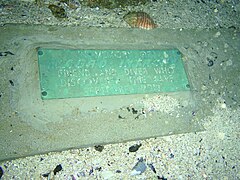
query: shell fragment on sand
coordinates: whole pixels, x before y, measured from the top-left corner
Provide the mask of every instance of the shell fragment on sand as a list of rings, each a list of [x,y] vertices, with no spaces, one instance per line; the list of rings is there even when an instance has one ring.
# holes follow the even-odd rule
[[[152,29],[157,27],[158,26],[154,23],[153,19],[146,13],[144,12],[131,12],[127,14],[123,17],[126,22],[132,27],[135,28],[135,27],[143,29],[148,29],[146,30]]]

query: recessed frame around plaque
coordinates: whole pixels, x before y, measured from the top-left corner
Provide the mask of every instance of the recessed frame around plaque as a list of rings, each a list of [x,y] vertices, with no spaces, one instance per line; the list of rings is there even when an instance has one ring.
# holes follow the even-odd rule
[[[41,95],[42,99],[49,99],[72,98],[92,96],[102,96],[117,95],[138,94],[183,91],[189,91],[190,89],[188,80],[183,63],[180,51],[176,49],[166,50],[95,50],[83,49],[79,50],[67,49],[50,49],[38,48],[38,53],[39,73],[40,77]]]

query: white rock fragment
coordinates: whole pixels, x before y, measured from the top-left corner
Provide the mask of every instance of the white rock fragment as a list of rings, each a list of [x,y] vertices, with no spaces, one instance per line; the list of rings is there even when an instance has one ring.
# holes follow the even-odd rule
[[[212,89],[210,93],[213,95],[217,93]]]
[[[204,91],[208,89],[208,87],[204,85],[202,85],[201,89]]]
[[[221,132],[218,133],[218,138],[222,140],[225,138],[225,133]]]
[[[141,171],[138,171],[134,169],[131,173],[130,175],[133,176],[140,175],[141,173]]]
[[[213,36],[217,38],[218,38],[221,34],[219,31]]]
[[[220,107],[223,109],[227,109],[225,108],[227,107],[225,103],[221,103]]]
[[[111,171],[105,170],[104,171],[103,170],[101,174],[103,179],[114,179],[112,178],[116,175]]]
[[[224,48],[228,48],[229,47],[228,43],[225,43],[224,46]]]
[[[233,63],[231,59],[230,59],[226,61],[226,66],[231,66]]]

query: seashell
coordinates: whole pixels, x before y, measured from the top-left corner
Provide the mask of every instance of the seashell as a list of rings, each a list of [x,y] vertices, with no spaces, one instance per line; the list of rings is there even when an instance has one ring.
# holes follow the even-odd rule
[[[147,13],[143,12],[131,12],[127,14],[123,17],[126,22],[132,27],[135,27],[145,29],[149,29],[147,30],[152,29],[157,27],[157,26],[152,19]]]

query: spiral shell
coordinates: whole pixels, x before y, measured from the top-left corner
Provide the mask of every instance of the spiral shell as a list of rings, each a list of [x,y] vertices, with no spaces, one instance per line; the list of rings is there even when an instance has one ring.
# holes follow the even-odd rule
[[[144,12],[131,12],[127,14],[123,17],[124,19],[131,27],[135,27],[145,29],[149,29],[147,30],[152,29],[157,27],[157,26],[148,14]]]

